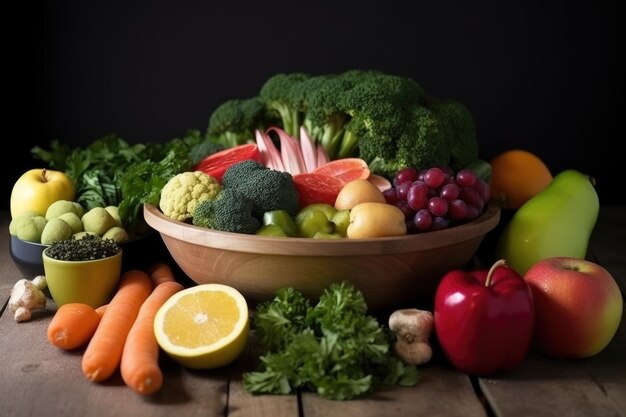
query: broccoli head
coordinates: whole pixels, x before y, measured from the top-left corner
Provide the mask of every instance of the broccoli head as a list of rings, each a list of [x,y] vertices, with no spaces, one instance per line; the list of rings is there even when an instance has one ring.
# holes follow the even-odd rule
[[[291,216],[295,216],[299,207],[298,194],[291,175],[287,172],[272,170],[252,160],[245,160],[230,166],[226,171],[222,179],[223,189],[234,188],[253,202],[253,215],[258,219],[262,219],[264,212],[276,210],[286,210]]]
[[[219,193],[215,199],[202,201],[197,206],[193,214],[193,218],[192,222],[195,226],[210,228],[215,230],[238,233],[254,234],[261,226],[260,221],[252,215],[253,205],[252,201],[235,189],[229,188],[225,188]]]
[[[267,79],[260,91],[259,96],[269,111],[277,113],[282,122],[282,126],[284,131],[291,136],[298,138],[302,119],[299,109],[299,103],[293,103],[292,90],[300,83],[309,78],[309,74],[299,73],[279,73]]]
[[[442,123],[436,115],[426,108],[418,106],[414,108],[410,117],[403,121],[403,126],[398,136],[388,143],[375,136],[364,136],[361,140],[359,145],[364,159],[371,161],[369,165],[371,171],[389,178],[393,177],[398,170],[407,167],[412,167],[420,169],[436,166],[447,166],[450,152],[448,140],[445,136]],[[380,148],[384,143],[386,150]]]
[[[454,100],[442,100],[430,99],[427,107],[432,110],[442,122],[442,126],[445,135],[450,144],[450,155],[448,164],[453,170],[457,171],[466,167],[477,160],[479,155],[479,151],[474,122],[471,114],[467,108],[462,104]]]
[[[228,148],[254,141],[254,131],[257,129],[264,129],[266,122],[266,112],[264,104],[258,97],[246,99],[237,99],[229,100],[217,107],[210,117],[208,126],[207,135],[212,141]]]

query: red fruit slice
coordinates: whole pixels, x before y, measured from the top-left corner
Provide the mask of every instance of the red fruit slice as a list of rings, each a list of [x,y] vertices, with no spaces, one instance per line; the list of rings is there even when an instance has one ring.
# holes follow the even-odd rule
[[[344,158],[342,159],[333,160],[315,169],[312,173],[328,175],[336,178],[343,182],[344,184],[353,180],[360,179],[367,179],[370,175],[370,171],[366,162],[359,158]]]
[[[225,171],[232,165],[241,161],[251,159],[256,161],[262,164],[261,154],[259,151],[258,146],[254,143],[249,143],[226,149],[213,154],[205,158],[193,167],[194,171],[198,170],[204,172],[218,180],[221,183]]]
[[[370,182],[376,186],[382,191],[384,191],[388,189],[392,186],[391,182],[386,178],[382,176],[373,174],[367,178],[369,182]]]
[[[342,181],[332,176],[314,173],[304,173],[293,176],[294,183],[299,195],[300,209],[310,204],[319,203],[326,203],[334,206],[335,201],[344,184]]]

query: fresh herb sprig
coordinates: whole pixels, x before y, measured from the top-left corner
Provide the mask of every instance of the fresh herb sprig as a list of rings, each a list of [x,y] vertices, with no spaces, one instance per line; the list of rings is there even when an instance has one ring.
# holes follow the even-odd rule
[[[280,289],[273,300],[260,304],[253,320],[254,328],[262,346],[268,352],[261,357],[261,370],[244,374],[243,382],[246,389],[252,393],[288,394],[299,389],[314,391],[323,397],[336,400],[346,400],[361,396],[371,391],[380,383],[407,385],[415,385],[418,379],[417,369],[413,366],[406,366],[390,352],[391,334],[372,316],[367,315],[367,307],[362,294],[347,282],[333,284],[325,291],[315,306],[311,306],[308,300],[299,292],[291,288]]]

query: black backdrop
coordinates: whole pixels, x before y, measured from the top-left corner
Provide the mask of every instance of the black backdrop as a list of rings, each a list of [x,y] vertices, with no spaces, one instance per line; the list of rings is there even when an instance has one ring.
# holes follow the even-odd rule
[[[624,139],[624,65],[619,58],[623,53],[621,17],[615,5],[601,1],[516,2],[432,1],[278,1],[256,2],[160,1],[52,2],[22,5],[15,14],[5,14],[5,24],[14,24],[5,34],[8,100],[7,139],[18,148],[2,157],[9,164],[2,178],[2,208],[8,207],[11,186],[24,170],[42,165],[30,157],[30,148],[36,144],[46,147],[53,138],[75,145],[83,145],[113,131],[130,142],[162,141],[182,135],[190,128],[205,130],[210,112],[225,99],[255,96],[264,80],[276,72],[302,71],[312,73],[337,72],[354,68],[369,68],[412,77],[433,97],[454,98],[466,104],[475,116],[482,158],[487,160],[506,149],[525,148],[541,156],[554,173],[572,167],[596,177],[601,203],[625,203],[623,159],[614,147]]]

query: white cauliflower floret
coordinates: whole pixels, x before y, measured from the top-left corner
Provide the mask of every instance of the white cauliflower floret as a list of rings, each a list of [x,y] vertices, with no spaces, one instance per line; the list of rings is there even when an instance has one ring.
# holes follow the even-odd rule
[[[215,178],[201,171],[194,172],[186,172],[178,174],[169,180],[163,188],[161,192],[161,196],[159,206],[161,210],[166,216],[179,221],[185,221],[191,219],[197,205],[202,201],[212,199],[216,197],[223,188]]]

